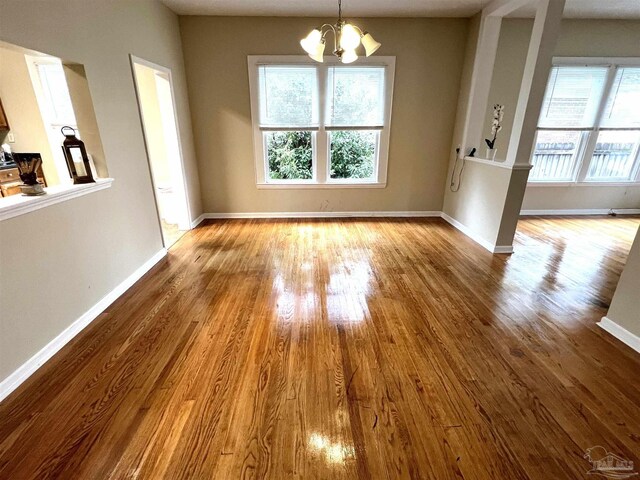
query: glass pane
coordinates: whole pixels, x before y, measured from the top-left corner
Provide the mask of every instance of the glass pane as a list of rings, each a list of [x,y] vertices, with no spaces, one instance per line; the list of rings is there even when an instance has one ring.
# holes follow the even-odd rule
[[[587,128],[593,127],[608,71],[607,67],[562,67],[553,67],[547,86],[538,125],[545,128],[556,127]]]
[[[308,131],[289,131],[285,132],[264,132],[269,176],[270,179],[287,180],[307,180],[313,178],[312,159],[313,154],[312,145],[312,133]]]
[[[632,172],[640,138],[640,131],[600,131],[587,176],[587,180],[628,180]]]
[[[259,71],[260,101],[260,125],[269,127],[306,127],[317,126],[318,122],[317,107],[317,76],[316,67],[277,66],[260,66]]]
[[[76,122],[75,116],[64,71],[61,64],[37,64],[37,67],[44,95],[47,101],[51,117],[49,120],[54,124],[75,126]]]
[[[640,68],[633,68],[621,67],[617,70],[615,78],[607,103],[601,125],[608,127],[640,127]]]
[[[330,153],[331,157],[330,170],[330,178],[335,179],[370,179],[374,176],[376,156],[376,151],[379,133],[376,131],[332,131],[330,134]]]
[[[580,147],[582,132],[576,131],[539,131],[537,136],[536,143],[532,159],[533,168],[532,168],[529,179],[531,181],[572,181],[575,175],[576,155]]]
[[[329,70],[328,79],[329,83],[327,107],[327,124],[331,126],[384,126],[384,113],[385,67],[333,67]]]

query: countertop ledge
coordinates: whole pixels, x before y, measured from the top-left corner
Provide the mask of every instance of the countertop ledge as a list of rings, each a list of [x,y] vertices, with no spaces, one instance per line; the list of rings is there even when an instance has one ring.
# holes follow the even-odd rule
[[[93,183],[70,185],[58,185],[45,188],[46,195],[36,196],[15,195],[3,198],[0,198],[0,221],[22,215],[30,212],[92,193],[104,189],[110,188],[114,180],[113,178],[107,178],[105,179],[98,179]]]

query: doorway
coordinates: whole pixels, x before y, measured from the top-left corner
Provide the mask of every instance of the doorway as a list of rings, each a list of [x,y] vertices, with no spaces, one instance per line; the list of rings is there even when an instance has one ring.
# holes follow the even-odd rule
[[[190,215],[184,178],[183,164],[170,70],[131,55],[132,67],[144,135],[154,194],[163,241],[165,248],[170,248],[190,227]]]

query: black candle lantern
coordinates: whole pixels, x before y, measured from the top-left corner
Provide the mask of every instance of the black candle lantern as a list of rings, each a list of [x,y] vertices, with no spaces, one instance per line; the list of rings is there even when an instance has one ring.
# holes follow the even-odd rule
[[[65,137],[62,147],[70,174],[73,179],[74,184],[91,183],[95,181],[92,175],[89,161],[84,143],[75,136],[76,132],[72,127],[66,126],[60,130]]]

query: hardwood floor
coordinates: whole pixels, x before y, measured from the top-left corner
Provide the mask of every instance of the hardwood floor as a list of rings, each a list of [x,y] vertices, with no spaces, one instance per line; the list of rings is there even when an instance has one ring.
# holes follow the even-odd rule
[[[513,255],[493,256],[440,219],[213,221],[185,235],[158,265],[0,405],[0,479],[232,479],[242,478],[367,479],[593,479],[585,450],[597,445],[640,465],[640,356],[595,325],[605,314],[640,218],[552,218],[531,218],[521,221]]]

